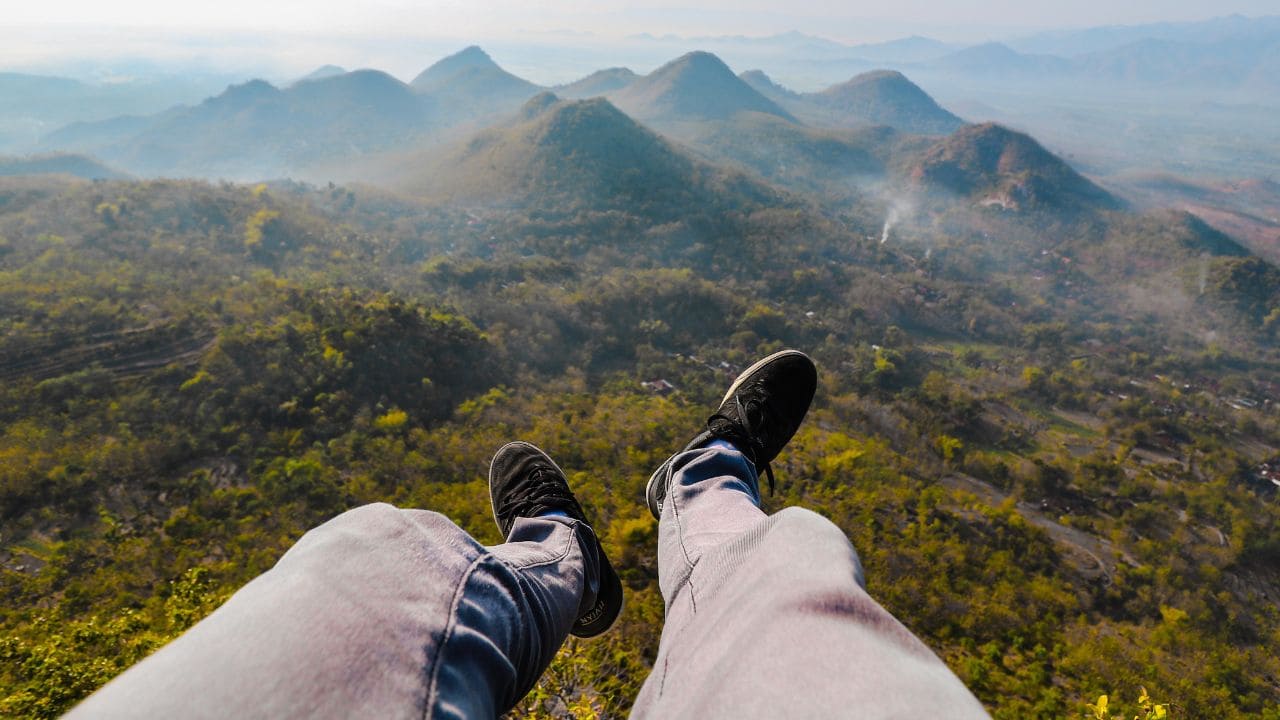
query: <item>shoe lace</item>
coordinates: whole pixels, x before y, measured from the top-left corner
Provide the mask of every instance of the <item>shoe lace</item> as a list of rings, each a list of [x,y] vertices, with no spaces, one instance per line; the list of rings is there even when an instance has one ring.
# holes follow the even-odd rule
[[[582,519],[585,515],[579,503],[569,490],[565,481],[559,474],[547,468],[538,467],[531,471],[527,481],[500,502],[497,509],[497,516],[506,519],[517,517],[533,517],[551,510],[562,510],[575,519]]]
[[[748,398],[744,403],[742,388],[733,395],[733,402],[737,411],[737,419],[718,411],[708,418],[708,429],[713,436],[731,443],[745,454],[756,467],[758,472],[763,472],[767,478],[770,495],[774,495],[776,482],[770,462],[760,463],[757,459],[767,452],[768,442],[765,412],[768,407],[769,392],[767,386],[760,384],[751,384],[751,393],[745,393]]]

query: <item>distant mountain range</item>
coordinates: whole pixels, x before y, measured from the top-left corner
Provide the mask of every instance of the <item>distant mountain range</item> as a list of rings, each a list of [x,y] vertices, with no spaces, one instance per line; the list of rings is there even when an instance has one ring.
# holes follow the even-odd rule
[[[484,130],[458,144],[407,162],[398,186],[416,195],[465,202],[532,204],[564,210],[579,207],[624,209],[659,222],[679,221],[675,213],[692,205],[723,205],[715,196],[730,176],[695,158],[628,116],[604,99],[561,100],[546,92],[531,99],[510,123]],[[745,192],[752,197],[777,199],[777,193],[739,177],[733,183],[738,196]]]
[[[1051,95],[1053,87],[1158,88],[1182,93],[1194,87],[1236,92],[1228,102],[1270,102],[1280,89],[1280,17],[1242,18],[1234,16],[1206,22],[1092,29],[1040,35],[963,48],[916,36],[879,44],[847,45],[794,32],[761,38],[647,38],[656,48],[698,42],[729,55],[766,59],[785,69],[783,77],[848,71],[843,80],[816,92],[795,92],[756,70],[733,77],[727,63],[709,52],[689,52],[646,75],[613,67],[552,89],[562,98],[606,97],[623,112],[683,140],[708,133],[689,124],[726,121],[738,113],[766,113],[816,128],[857,128],[883,124],[906,133],[947,134],[963,123],[907,77],[934,87],[962,81],[971,85],[1035,87]],[[281,84],[241,83],[192,106],[156,105],[180,95],[174,85],[99,87],[61,78],[0,73],[0,152],[66,152],[91,154],[132,173],[242,178],[298,174],[301,169],[339,166],[345,159],[438,139],[447,130],[488,126],[546,88],[507,72],[474,45],[439,61],[405,83],[371,69],[349,72],[335,65],[325,65],[297,80]],[[950,96],[962,108],[980,107],[973,99]]]
[[[679,133],[681,123],[727,120],[740,113],[762,113],[816,127],[847,128],[886,125],[905,132],[928,134],[946,134],[961,126],[963,121],[940,106],[915,84],[896,71],[872,71],[816,93],[796,93],[772,81],[762,70],[751,70],[734,77],[731,70],[718,57],[703,51],[684,55],[641,78],[623,67],[598,72],[557,90],[566,97],[605,96],[634,117]]]
[[[1273,92],[1280,88],[1280,31],[1268,33],[1248,33],[1212,41],[1186,41],[1147,38],[1116,47],[1066,58],[1047,54],[1026,54],[1000,43],[988,43],[955,52],[915,67],[921,71],[968,77],[1061,82],[1103,82],[1110,85],[1184,90],[1191,87],[1262,92]]]
[[[929,69],[973,76],[978,75],[998,75],[1028,77],[1066,74],[1074,68],[1071,61],[1051,55],[1032,55],[1019,53],[1000,43],[989,42],[948,54],[928,64]]]
[[[732,63],[771,67],[778,76],[816,77],[830,83],[832,72],[855,73],[878,68],[896,69],[912,76],[937,75],[954,78],[1091,82],[1136,86],[1169,87],[1191,85],[1210,90],[1275,91],[1280,49],[1280,16],[1248,18],[1236,15],[1198,22],[1099,27],[1076,30],[1048,32],[966,47],[917,36],[876,44],[848,45],[795,32],[757,38],[734,37],[686,38],[639,36],[657,47],[695,44],[717,53]]]
[[[107,179],[128,179],[128,175],[113,169],[89,157],[70,154],[49,154],[23,157],[0,157],[0,176],[64,175],[92,180]]]
[[[540,91],[539,87],[503,71],[479,48],[471,47],[435,63],[408,85],[376,69],[345,72],[329,65],[282,89],[260,79],[233,86],[193,107],[180,107],[154,116],[114,118],[106,121],[72,124],[42,139],[41,149],[91,153],[141,174],[254,179],[294,175],[310,167],[382,151],[413,146],[446,129],[507,112]]]
[[[124,116],[96,122],[74,123],[45,137],[41,150],[91,154],[113,165],[141,175],[170,175],[254,179],[334,172],[362,157],[407,150],[443,141],[462,132],[502,123],[544,89],[502,69],[479,47],[469,47],[428,67],[408,84],[376,70],[347,71],[328,65],[281,89],[261,79],[233,86],[195,106],[179,107],[152,116]],[[905,133],[946,134],[963,124],[897,71],[866,73],[820,93],[796,94],[774,84],[761,72],[738,76],[714,54],[693,51],[641,77],[624,68],[605,69],[559,89],[567,99],[602,96],[628,116],[685,141],[715,133],[712,125],[748,115],[769,115],[797,128],[856,128],[884,125]]]
[[[772,94],[791,106],[825,108],[855,127],[808,127],[732,73],[712,55],[695,52],[631,82],[613,95],[631,106],[626,114],[606,99],[562,100],[549,92],[535,96],[505,122],[447,146],[422,151],[396,161],[395,185],[415,195],[456,202],[636,210],[658,223],[679,220],[661,208],[689,208],[691,192],[703,206],[725,205],[714,199],[725,183],[706,180],[725,176],[636,121],[635,116],[657,118],[659,127],[675,127],[681,140],[712,161],[745,168],[782,187],[803,192],[854,193],[865,184],[891,183],[911,192],[934,193],[1008,211],[1088,212],[1120,208],[1120,202],[1026,135],[992,124],[965,126],[897,72],[871,73],[809,98],[772,85]],[[950,135],[935,139],[867,120],[903,117],[903,108],[927,110]],[[742,178],[733,191],[760,199],[768,192]],[[745,74],[758,83],[769,81],[761,74]],[[921,113],[904,115],[919,122]]]
[[[765,198],[770,184],[796,192],[817,192],[835,202],[856,196],[864,185],[889,183],[911,192],[933,192],[1007,210],[1079,212],[1117,208],[1120,203],[1026,135],[992,124],[967,126],[897,70],[864,72],[819,92],[799,93],[780,86],[759,70],[736,75],[720,58],[708,52],[689,52],[642,76],[622,67],[606,69],[560,87],[563,98],[502,69],[479,47],[469,47],[430,66],[407,84],[376,70],[347,71],[329,65],[283,88],[258,80],[233,86],[199,104],[148,116],[129,116],[69,126],[45,138],[47,150],[91,154],[112,167],[145,176],[196,176],[251,180],[278,177],[354,179],[391,184],[413,195],[464,202],[627,209],[663,223],[679,220],[660,208],[731,207],[718,194],[731,184],[735,197]],[[965,52],[979,58],[1002,51],[986,46]]]
[[[1055,83],[1078,88],[1092,83],[1114,90],[1149,88],[1183,91],[1191,88],[1216,94],[1233,93],[1229,102],[1258,101],[1270,104],[1280,89],[1280,16],[1254,17],[1229,16],[1201,22],[1102,27],[1044,33],[964,48],[917,35],[882,43],[851,45],[792,31],[765,37],[730,36],[698,38],[637,36],[628,42],[647,48],[642,55],[700,47],[738,68],[762,67],[791,86],[805,90],[830,85],[871,70],[895,69],[931,88],[959,81],[984,84],[1018,82],[1041,88]],[[39,150],[37,140],[70,123],[99,121],[124,115],[147,116],[181,104],[192,104],[226,86],[226,80],[183,75],[140,81],[93,84],[64,78],[0,72],[0,152],[21,153]],[[433,123],[461,124],[498,111],[510,111],[543,89],[553,89],[562,97],[577,98],[616,94],[639,79],[631,71],[618,68],[600,72],[571,85],[543,88],[500,69],[480,48],[470,47],[422,72],[408,84],[421,95],[448,95],[450,102],[434,106]],[[326,64],[305,76],[275,84],[285,90],[301,82],[329,79],[348,73],[341,67]],[[758,91],[790,113],[796,112],[745,78]],[[613,96],[614,102],[626,108],[627,101]]]
[[[67,78],[7,72],[0,72],[0,152],[30,152],[41,137],[69,123],[88,120],[101,120],[125,114],[141,114],[154,113],[179,103],[197,101],[219,88],[208,79],[175,77],[144,81],[95,85]]]
[[[177,108],[155,116],[119,118],[103,122],[74,124],[47,137],[42,143],[46,149],[90,153],[139,174],[219,177],[243,179],[283,176],[320,160],[351,156],[415,141],[433,124],[432,100],[413,91],[409,86],[379,71],[363,70],[314,80],[301,81],[282,90],[260,79],[234,86],[196,106]]]
[[[1273,36],[1280,32],[1280,16],[1248,17],[1235,14],[1202,21],[1108,26],[1044,32],[1012,39],[1005,43],[1019,52],[1057,55],[1067,57],[1110,51],[1132,44],[1148,40],[1170,41],[1180,43],[1214,43],[1237,38]]]

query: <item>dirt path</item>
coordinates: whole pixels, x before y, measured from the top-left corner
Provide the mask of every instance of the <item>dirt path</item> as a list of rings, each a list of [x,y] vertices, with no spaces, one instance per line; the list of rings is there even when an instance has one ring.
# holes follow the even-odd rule
[[[1139,565],[1136,559],[1107,540],[1061,524],[1047,516],[1031,503],[1019,501],[1016,506],[1019,513],[1030,523],[1046,531],[1049,536],[1066,550],[1068,558],[1087,577],[1105,577],[1109,582],[1119,561],[1134,567]],[[972,493],[993,507],[1002,503],[1008,498],[1008,494],[988,483],[973,477],[961,474],[950,474],[941,479],[943,484],[953,489],[966,491]]]

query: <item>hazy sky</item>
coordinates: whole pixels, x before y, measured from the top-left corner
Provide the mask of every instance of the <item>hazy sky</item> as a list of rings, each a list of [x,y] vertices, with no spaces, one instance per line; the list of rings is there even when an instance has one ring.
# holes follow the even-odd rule
[[[936,0],[897,0],[892,3],[851,0],[703,0],[699,2],[640,3],[623,0],[352,0],[341,2],[309,0],[44,0],[6,4],[0,24],[14,26],[61,24],[248,30],[280,29],[323,33],[428,31],[434,34],[468,34],[567,29],[605,34],[644,32],[695,34],[734,32],[764,33],[782,30],[830,31],[834,36],[857,32],[859,21],[968,27],[1019,27],[1080,26],[1202,19],[1234,13],[1253,15],[1273,13],[1280,9],[1275,0],[993,0],[959,2]]]
[[[560,42],[570,36],[583,45],[602,44],[637,33],[695,36],[736,34],[763,35],[795,30],[849,43],[881,41],[916,33],[954,42],[977,42],[1048,28],[1197,20],[1234,13],[1256,16],[1280,12],[1277,0],[991,0],[982,1],[904,0],[868,2],[863,0],[713,0],[648,3],[608,0],[248,0],[39,0],[32,2],[6,2],[0,17],[0,69],[52,65],[56,60],[123,57],[177,60],[223,66],[271,63],[285,72],[324,61],[383,67],[394,72],[406,54],[425,54],[474,42]]]

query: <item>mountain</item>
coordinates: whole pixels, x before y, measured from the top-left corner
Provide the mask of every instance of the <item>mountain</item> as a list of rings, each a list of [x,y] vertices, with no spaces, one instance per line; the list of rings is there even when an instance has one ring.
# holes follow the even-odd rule
[[[260,79],[234,86],[194,107],[180,108],[148,118],[119,118],[101,123],[87,123],[65,129],[48,137],[43,145],[52,149],[75,151],[89,150],[132,172],[149,175],[181,175],[254,179],[294,174],[315,163],[403,145],[421,137],[433,128],[432,101],[413,92],[407,85],[380,71],[364,70],[299,83],[283,91]]]
[[[740,74],[739,78],[758,92],[781,106],[787,103],[796,102],[802,99],[800,95],[776,83],[763,71],[758,69],[746,71]]]
[[[543,89],[502,69],[487,53],[477,46],[470,46],[435,63],[413,79],[410,85],[415,92],[432,97],[441,110],[443,119],[451,123],[468,121],[499,113],[509,112]]]
[[[405,84],[383,72],[374,70],[360,70],[352,72],[299,83],[284,93],[290,103],[318,116],[328,113],[359,115],[362,122],[378,119],[385,121],[416,121],[420,118],[425,106],[422,100],[414,95]],[[316,121],[325,119],[317,116]]]
[[[0,92],[7,98],[20,98],[24,102],[49,103],[83,99],[93,91],[92,87],[79,81],[67,78],[7,72],[0,72]]]
[[[1280,70],[1280,28],[1272,34],[1248,33],[1211,42],[1191,42],[1160,39],[1145,39],[1111,49],[1076,57],[1075,62],[1081,72],[1087,76],[1119,82],[1174,87],[1193,85],[1218,89],[1239,87],[1271,91],[1280,90],[1277,74]]]
[[[73,122],[40,138],[36,149],[43,151],[73,151],[85,153],[98,153],[129,141],[169,117],[180,115],[189,109],[184,107],[155,115],[146,116],[126,115],[98,121]]]
[[[128,176],[86,156],[67,154],[50,154],[21,157],[0,157],[0,176],[51,175],[65,175],[93,180],[102,179],[124,179]]]
[[[575,212],[580,209],[615,210],[643,217],[654,223],[682,222],[687,215],[725,213],[728,206],[767,200],[778,203],[778,195],[767,188],[699,161],[633,120],[604,99],[555,100],[546,94],[535,97],[513,123],[485,130],[444,152],[405,161],[399,186],[410,194],[459,202],[541,207],[544,212]]]
[[[762,71],[753,70],[740,74],[740,78],[754,89],[809,125],[832,128],[849,128],[873,125],[887,125],[903,132],[923,134],[947,134],[963,125],[963,121],[937,104],[928,94],[897,71],[880,70],[859,74],[849,80],[816,93],[799,94],[777,84]]]
[[[1148,208],[1173,208],[1190,213],[1214,228],[1230,236],[1273,264],[1280,266],[1280,184],[1270,180],[1256,179],[1222,182],[1202,181],[1198,182],[1166,174],[1139,174],[1117,179],[1121,192],[1137,206]]]
[[[807,95],[806,99],[821,108],[840,126],[887,125],[903,131],[924,134],[946,134],[964,125],[962,120],[939,106],[929,95],[899,72],[890,70],[881,70],[859,75],[846,82],[829,88],[819,93]]]
[[[1066,57],[1107,51],[1146,40],[1159,40],[1196,43],[1214,43],[1227,39],[1280,32],[1280,16],[1247,17],[1236,14],[1202,21],[1174,23],[1159,23],[1122,26],[1105,26],[1071,30],[1049,31],[1010,40],[1008,44],[1018,52],[1056,55]]]
[[[1066,75],[1073,70],[1073,64],[1068,60],[1050,55],[1028,55],[1017,52],[1005,45],[994,41],[950,53],[927,64],[930,69],[967,75],[1037,77]]]
[[[715,55],[701,51],[689,53],[666,64],[649,74],[636,80],[611,98],[620,109],[641,120],[664,122],[723,120],[743,111],[761,112],[789,119],[795,119],[786,110],[762,95],[738,77]]]
[[[919,36],[911,36],[881,43],[855,45],[849,48],[850,54],[869,61],[880,63],[907,63],[924,62],[936,59],[956,50],[955,46],[930,38]]]
[[[343,160],[360,155],[410,147],[444,129],[509,114],[541,89],[502,70],[479,48],[471,47],[432,65],[409,85],[377,70],[342,71],[329,65],[282,90],[260,79],[235,85],[195,106],[178,108],[150,117],[120,117],[100,122],[75,124],[50,133],[40,145],[45,150],[91,152],[135,173],[249,179],[295,175],[313,169],[341,167]]]
[[[122,82],[97,85],[67,78],[16,73],[0,73],[0,148],[0,152],[23,153],[35,150],[41,137],[67,124],[82,121],[98,121],[121,115],[155,113],[180,102],[189,102],[207,95],[205,78],[183,78]]]
[[[883,125],[849,129],[834,129],[806,127],[769,114],[746,112],[720,123],[708,124],[701,133],[686,138],[686,142],[711,158],[744,166],[773,182],[793,190],[813,193],[843,202],[863,184],[881,182],[893,158],[918,141]]]
[[[573,99],[581,99],[598,96],[603,96],[625,88],[636,80],[639,76],[628,68],[618,67],[600,70],[574,82],[555,87],[554,92],[561,97]]]
[[[1013,46],[992,42],[961,50],[919,65],[922,70],[952,75],[1005,78],[1043,82],[1060,80],[1098,82],[1119,85],[1180,89],[1188,85],[1216,91],[1231,90],[1274,93],[1280,88],[1280,15],[1253,19],[1233,16],[1204,22],[1096,28],[1035,36],[1015,42]]]
[[[346,74],[347,70],[339,66],[327,64],[318,68],[295,81],[296,82],[303,82],[324,79],[341,75]]]
[[[924,150],[908,167],[906,174],[911,184],[931,190],[942,190],[978,201],[980,205],[1000,207],[1011,210],[1049,209],[1072,210],[1107,209],[1118,207],[1119,203],[1114,197],[1081,175],[1030,137],[993,123],[965,126]]]

